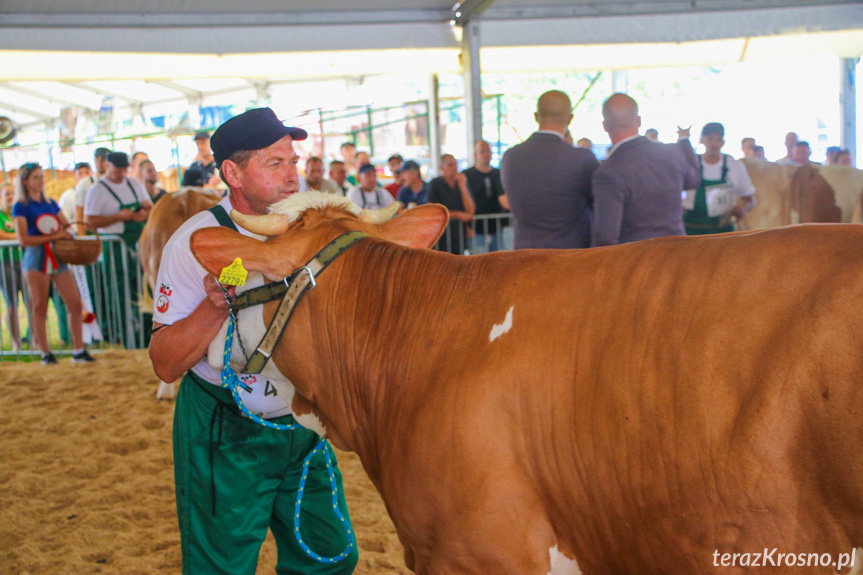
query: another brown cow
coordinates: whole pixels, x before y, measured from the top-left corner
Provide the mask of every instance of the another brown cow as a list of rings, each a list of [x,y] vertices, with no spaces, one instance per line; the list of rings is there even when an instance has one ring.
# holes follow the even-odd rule
[[[235,218],[248,230],[278,235],[264,244],[221,227],[199,230],[190,242],[198,260],[214,275],[239,256],[248,268],[276,281],[292,273],[333,238],[352,229],[370,234],[335,260],[300,302],[265,372],[296,410],[341,448],[356,451],[386,504],[404,546],[407,565],[420,574],[518,574],[669,575],[741,573],[767,561],[766,573],[836,573],[837,566],[791,568],[786,554],[816,553],[847,561],[863,540],[863,338],[863,226],[812,225],[702,237],[666,238],[591,250],[528,250],[464,257],[415,248],[432,245],[445,227],[448,215],[438,205],[421,206],[377,227],[358,219],[359,210],[332,196],[313,205],[301,193],[273,207],[284,215]],[[238,330],[251,350],[278,303],[241,311]],[[724,553],[737,554],[736,568],[725,567]],[[218,363],[222,340],[208,356]],[[235,344],[232,364],[243,364]]]
[[[140,258],[146,280],[151,290],[154,291],[163,249],[168,240],[181,225],[192,216],[217,204],[221,198],[221,193],[213,189],[195,188],[186,187],[181,191],[165,195],[152,209],[139,241]]]

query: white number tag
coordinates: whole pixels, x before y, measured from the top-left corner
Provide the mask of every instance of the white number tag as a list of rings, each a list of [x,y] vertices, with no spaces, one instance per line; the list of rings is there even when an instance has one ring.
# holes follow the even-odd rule
[[[731,211],[734,206],[736,196],[734,192],[734,186],[728,183],[705,187],[708,216],[713,217],[721,216]]]

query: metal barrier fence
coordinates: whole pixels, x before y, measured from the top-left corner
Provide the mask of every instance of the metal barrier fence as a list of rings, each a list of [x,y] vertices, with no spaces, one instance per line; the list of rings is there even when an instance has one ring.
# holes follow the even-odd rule
[[[97,262],[88,266],[69,266],[79,287],[85,314],[84,339],[88,349],[102,349],[116,347],[136,350],[147,346],[149,337],[150,319],[139,306],[139,288],[143,283],[142,272],[137,252],[130,250],[118,236],[102,236],[103,245],[102,254]],[[29,292],[20,262],[14,257],[20,246],[14,241],[0,241],[0,339],[0,360],[39,360],[41,352],[37,347],[30,329],[33,319]],[[46,323],[49,347],[56,356],[71,354],[72,340],[69,330],[66,306],[52,284]]]
[[[475,216],[472,222],[465,224],[452,219],[443,235],[435,247],[436,250],[457,254],[475,255],[494,251],[513,250],[513,239],[512,216],[506,212],[501,214],[485,214]]]

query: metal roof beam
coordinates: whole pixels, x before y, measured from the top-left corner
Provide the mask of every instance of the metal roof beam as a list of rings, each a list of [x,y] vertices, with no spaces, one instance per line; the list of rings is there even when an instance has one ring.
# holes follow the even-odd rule
[[[452,8],[452,17],[451,21],[456,25],[463,26],[468,22],[480,15],[496,1],[494,0],[460,0],[455,3]]]
[[[2,108],[37,118],[42,121],[52,121],[56,120],[56,118],[37,112],[12,104],[0,100],[0,108]]]
[[[94,109],[86,105],[58,98],[42,92],[10,83],[0,83],[1,88],[27,95],[47,101],[60,106],[66,107]]]
[[[482,20],[556,19],[561,18],[581,18],[615,16],[630,16],[676,14],[688,14],[745,10],[783,9],[808,7],[812,6],[819,7],[846,5],[859,5],[859,0],[830,0],[826,2],[815,0],[784,0],[780,7],[775,0],[679,0],[658,2],[640,1],[576,2],[567,4],[538,6],[527,5],[515,6],[499,6],[485,15]]]
[[[16,13],[0,14],[0,27],[23,28],[189,28],[194,21],[194,27],[229,27],[361,24],[446,22],[453,16],[449,10],[419,9],[415,10],[376,10],[284,12],[244,13],[220,13],[206,12],[177,14],[177,13]]]
[[[105,96],[113,97],[133,105],[145,104],[144,101],[129,97],[107,91],[78,82],[65,81],[62,83],[80,89],[96,93]]]
[[[179,92],[190,98],[200,99],[204,97],[204,93],[173,82],[167,81],[147,80],[148,83],[166,88],[175,91]]]

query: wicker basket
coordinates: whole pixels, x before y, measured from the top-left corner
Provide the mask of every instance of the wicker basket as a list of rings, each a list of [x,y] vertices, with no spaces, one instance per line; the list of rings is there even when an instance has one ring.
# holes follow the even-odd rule
[[[102,250],[102,242],[98,232],[94,230],[95,236],[87,236],[86,238],[74,239],[60,239],[53,242],[53,251],[55,255],[59,260],[68,264],[77,265],[89,265],[95,263],[98,259]]]

